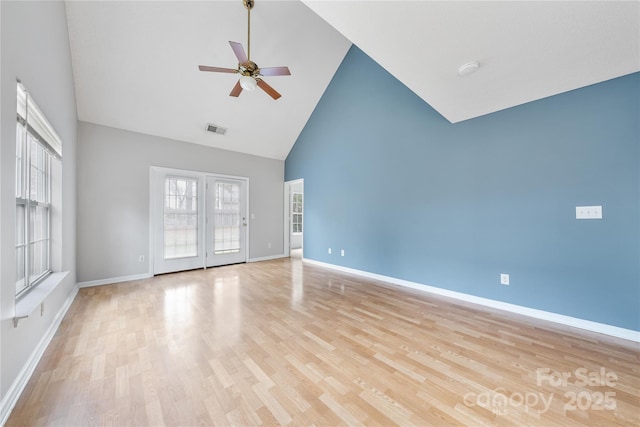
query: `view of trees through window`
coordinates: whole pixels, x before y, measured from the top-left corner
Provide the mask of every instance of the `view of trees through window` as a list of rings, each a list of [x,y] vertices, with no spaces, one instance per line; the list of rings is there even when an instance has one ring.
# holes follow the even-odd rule
[[[300,193],[292,193],[292,233],[302,233],[303,221],[302,219],[303,215],[303,195]]]

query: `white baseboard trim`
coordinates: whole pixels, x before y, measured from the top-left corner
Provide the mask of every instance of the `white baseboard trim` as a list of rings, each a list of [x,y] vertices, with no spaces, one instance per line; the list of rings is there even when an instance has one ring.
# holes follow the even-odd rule
[[[288,256],[284,254],[277,254],[279,255],[274,255],[262,257],[252,258],[249,259],[248,262],[255,262],[266,261],[276,259],[285,258]]]
[[[305,258],[302,262],[321,267],[334,270],[349,274],[384,282],[394,285],[405,287],[429,293],[452,298],[459,300],[539,319],[603,334],[636,342],[640,342],[640,331],[632,330],[555,313],[471,295],[459,292],[444,289],[392,277],[322,262]]]
[[[145,279],[153,276],[149,273],[143,273],[143,274],[124,276],[112,278],[95,280],[91,281],[79,282],[77,284],[78,288],[82,288],[89,287],[106,285],[124,282]]]
[[[25,388],[42,356],[50,343],[78,292],[78,287],[75,286],[60,309],[42,338],[18,374],[15,380],[0,403],[0,426],[4,426],[17,402]]]

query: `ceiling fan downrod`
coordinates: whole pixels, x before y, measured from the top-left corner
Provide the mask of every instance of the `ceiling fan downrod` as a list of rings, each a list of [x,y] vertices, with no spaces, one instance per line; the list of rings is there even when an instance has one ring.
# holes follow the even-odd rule
[[[250,22],[250,14],[251,10],[254,6],[254,0],[243,0],[243,4],[247,10],[248,12],[247,38],[247,58],[249,62],[251,59],[251,38],[250,27],[251,29]]]

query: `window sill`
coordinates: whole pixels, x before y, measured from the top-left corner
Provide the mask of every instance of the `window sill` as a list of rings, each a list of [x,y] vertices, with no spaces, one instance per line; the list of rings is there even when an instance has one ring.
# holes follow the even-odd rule
[[[68,271],[62,272],[52,273],[41,282],[21,296],[16,300],[15,311],[15,315],[13,319],[14,327],[17,327],[19,320],[29,317],[34,311],[58,285],[60,285],[65,278],[69,273]]]
[[[292,235],[296,236],[301,235],[304,233],[302,232],[293,232]]]

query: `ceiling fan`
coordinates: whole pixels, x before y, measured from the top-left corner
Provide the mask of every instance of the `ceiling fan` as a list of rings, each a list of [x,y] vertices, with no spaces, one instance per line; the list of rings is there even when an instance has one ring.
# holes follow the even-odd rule
[[[199,70],[204,71],[226,73],[237,73],[242,75],[232,90],[229,96],[238,97],[243,90],[252,91],[258,86],[275,100],[281,97],[279,93],[264,81],[261,77],[268,76],[276,76],[291,75],[287,66],[259,68],[257,64],[250,59],[251,48],[250,17],[251,10],[254,6],[254,0],[243,0],[243,3],[248,12],[248,35],[247,39],[248,49],[246,54],[241,43],[230,41],[229,42],[234,53],[239,62],[237,69],[225,68],[199,65]]]

